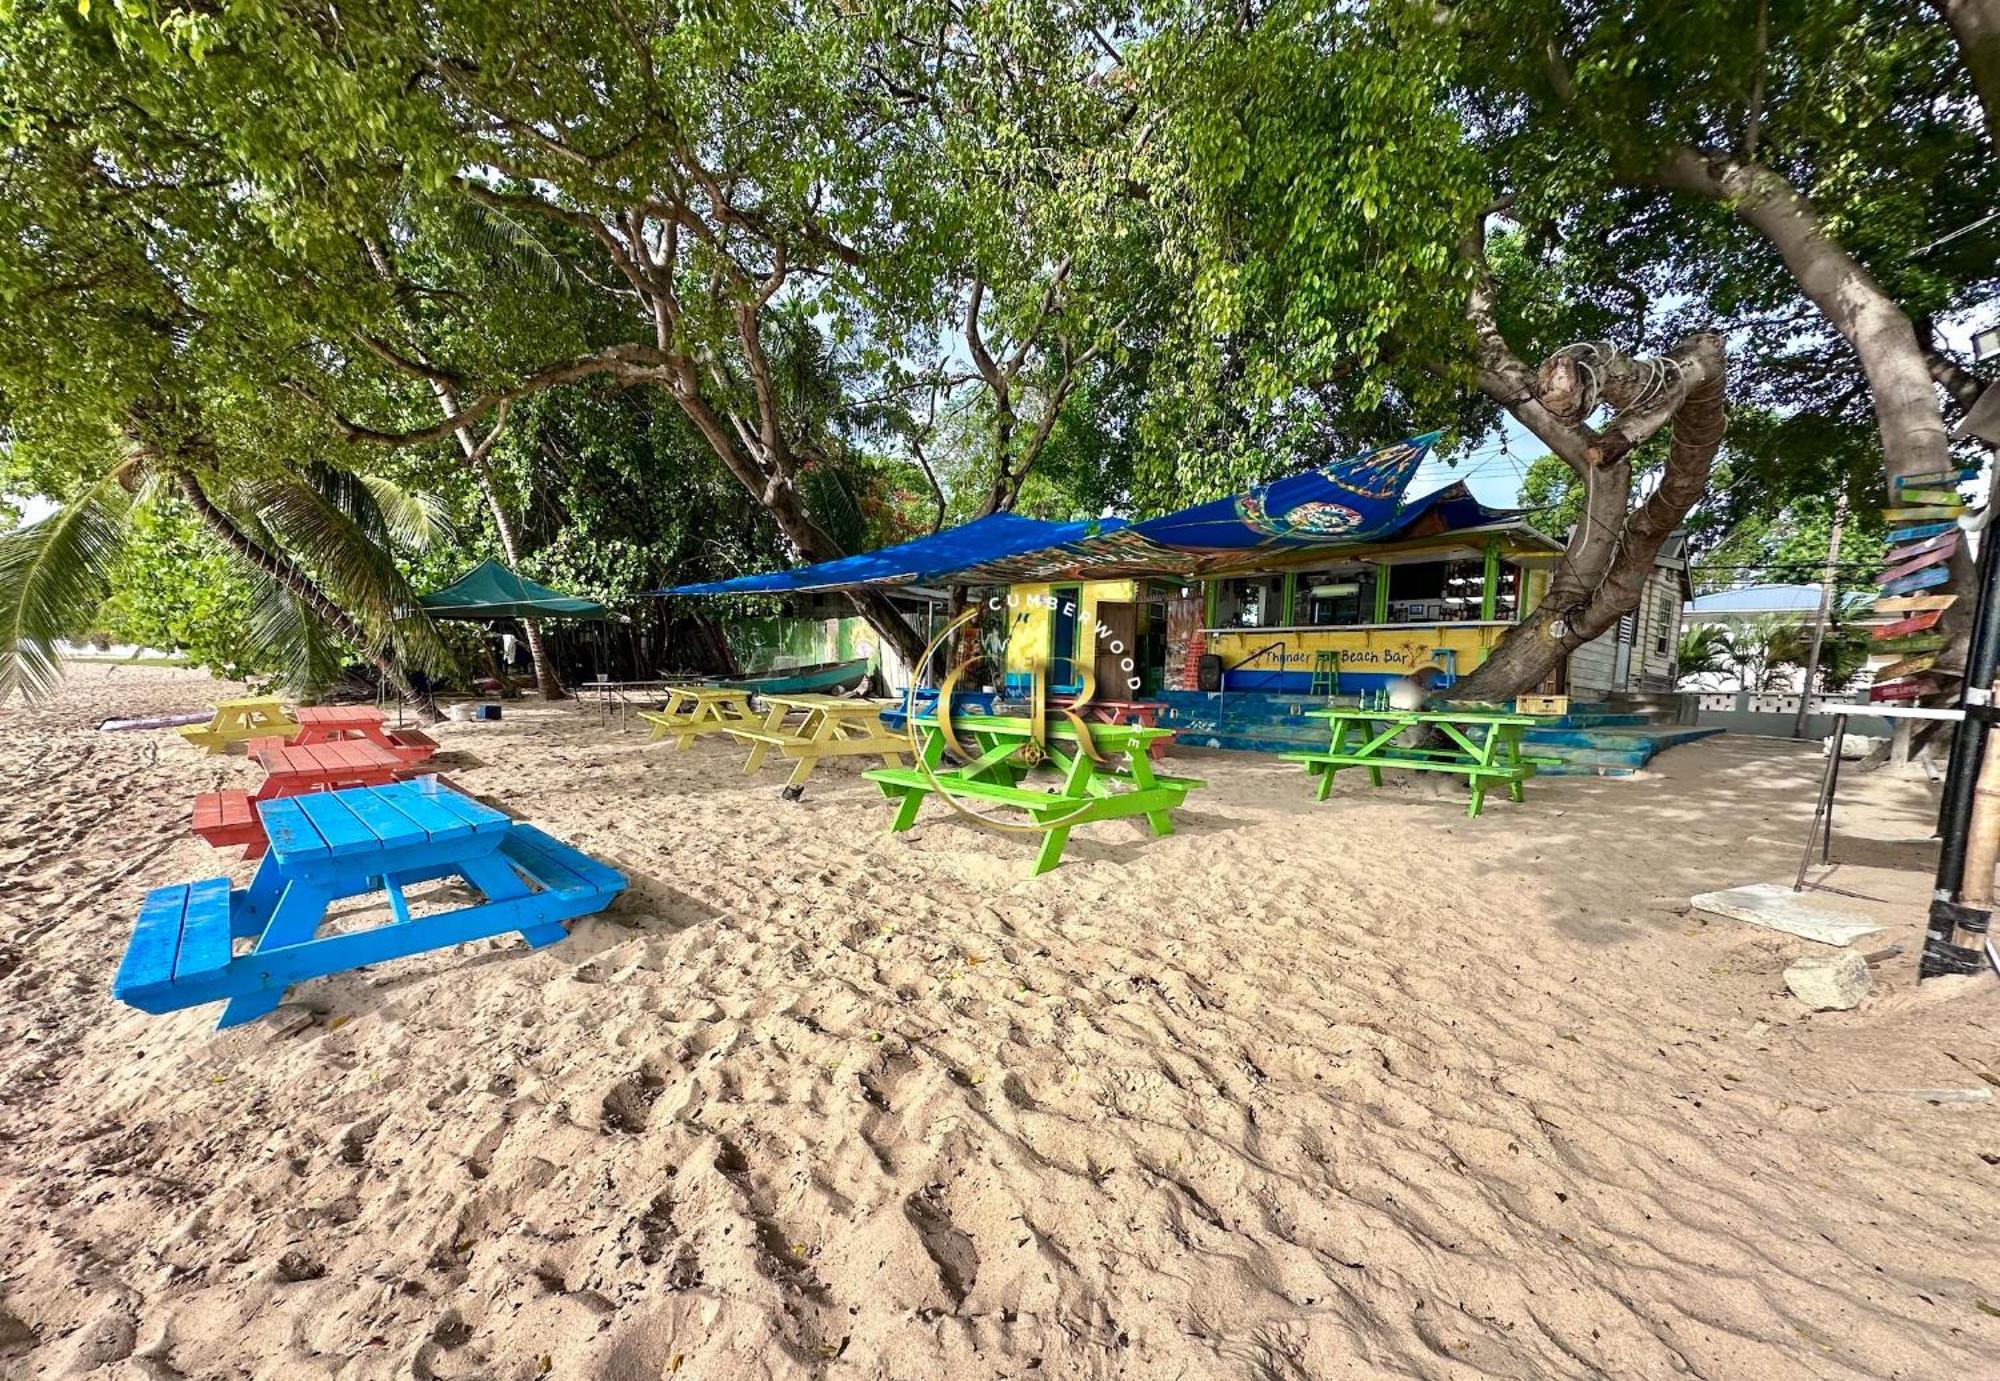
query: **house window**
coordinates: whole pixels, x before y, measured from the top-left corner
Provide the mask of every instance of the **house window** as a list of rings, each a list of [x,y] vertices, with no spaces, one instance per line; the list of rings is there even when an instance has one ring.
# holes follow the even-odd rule
[[[1230,579],[1219,582],[1216,621],[1218,627],[1260,628],[1278,625],[1282,616],[1282,578],[1262,576]]]
[[[1354,626],[1373,622],[1377,572],[1373,566],[1350,566],[1322,571],[1299,573],[1294,598],[1294,621],[1297,625],[1319,627]]]

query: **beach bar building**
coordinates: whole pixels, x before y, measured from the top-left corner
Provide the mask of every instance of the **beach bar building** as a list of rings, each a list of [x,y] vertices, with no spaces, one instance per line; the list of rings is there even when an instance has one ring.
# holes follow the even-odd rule
[[[1223,748],[1286,749],[1325,729],[1304,712],[1337,697],[1359,697],[1422,667],[1437,667],[1449,682],[1470,673],[1545,594],[1564,547],[1518,512],[1488,508],[1457,482],[1405,503],[1407,481],[1437,438],[1432,433],[1156,519],[1055,524],[1002,514],[881,551],[789,571],[675,589],[676,594],[772,593],[915,584],[979,588],[1006,612],[997,690],[1024,697],[1038,675],[1054,694],[1076,689],[1089,669],[1099,698],[1148,698],[1164,705],[1159,721],[1194,743]],[[1579,650],[1538,691],[1594,699],[1622,685],[1671,687],[1673,639],[1641,638],[1623,625]],[[1687,575],[1671,557],[1655,571],[1641,606],[1678,612]]]

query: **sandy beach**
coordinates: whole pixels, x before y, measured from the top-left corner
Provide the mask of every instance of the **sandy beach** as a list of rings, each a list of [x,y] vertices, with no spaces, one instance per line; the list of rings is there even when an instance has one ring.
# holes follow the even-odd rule
[[[113,1002],[109,985],[147,888],[249,867],[188,833],[193,793],[257,781],[248,761],[197,754],[170,732],[98,733],[104,716],[198,709],[235,688],[191,671],[76,666],[58,700],[0,712],[0,1375],[144,1378],[737,1378],[2000,1377],[2000,1103],[1935,1101],[1906,1090],[1989,1090],[2000,1080],[2000,985],[1987,978],[1914,983],[1933,796],[1924,782],[1851,773],[1839,822],[1840,885],[1880,899],[1875,990],[1857,1011],[1811,1014],[1783,989],[1783,966],[1819,946],[1689,911],[1693,893],[1791,876],[1812,807],[1815,747],[1726,736],[1670,752],[1637,780],[1547,779],[1469,822],[1453,786],[1344,778],[1322,806],[1292,764],[1223,754],[1176,759],[1207,781],[1163,840],[1124,820],[1079,828],[1059,870],[1031,878],[1029,843],[976,830],[933,804],[908,836],[850,760],[786,804],[776,768],[746,778],[734,746],[649,744],[639,721],[573,706],[509,706],[501,723],[440,725],[441,771],[627,873],[631,890],[561,944],[533,953],[511,936],[309,983],[260,1022],[216,1033],[216,1006],[151,1017]]]

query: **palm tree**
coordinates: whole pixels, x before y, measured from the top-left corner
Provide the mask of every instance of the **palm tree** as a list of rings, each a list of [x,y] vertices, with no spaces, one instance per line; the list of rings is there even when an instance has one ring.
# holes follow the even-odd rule
[[[130,531],[129,519],[140,506],[178,498],[253,575],[261,587],[250,653],[280,659],[297,685],[323,684],[337,663],[336,641],[356,650],[423,720],[436,719],[435,705],[411,682],[406,665],[441,666],[444,648],[396,565],[390,543],[423,540],[434,523],[428,507],[387,481],[315,466],[295,470],[275,465],[243,477],[225,477],[209,445],[197,437],[172,446],[142,439],[144,419],[134,416],[127,430],[122,458],[70,494],[54,514],[0,536],[0,701],[16,690],[29,695],[49,693],[60,676],[56,642],[87,625],[102,598],[109,572]]]
[[[1745,621],[1729,634],[1730,656],[1737,669],[1742,689],[1767,691],[1783,666],[1804,664],[1810,631],[1796,617],[1781,613],[1766,613]]]
[[[1684,628],[1680,634],[1676,649],[1676,668],[1678,677],[1688,677],[1726,672],[1734,666],[1728,629],[1720,623],[1697,623]]]

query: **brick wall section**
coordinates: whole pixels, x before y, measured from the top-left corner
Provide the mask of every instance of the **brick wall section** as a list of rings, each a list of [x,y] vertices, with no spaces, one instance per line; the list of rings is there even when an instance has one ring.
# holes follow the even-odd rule
[[[1173,690],[1194,691],[1199,687],[1198,669],[1200,660],[1206,651],[1205,634],[1198,631],[1189,639],[1184,657],[1179,665],[1167,668],[1168,688]]]

